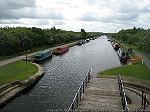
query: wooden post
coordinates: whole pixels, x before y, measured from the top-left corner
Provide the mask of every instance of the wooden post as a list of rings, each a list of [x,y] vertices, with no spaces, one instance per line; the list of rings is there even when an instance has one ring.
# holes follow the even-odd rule
[[[27,51],[25,55],[26,59],[25,60],[27,64]]]
[[[28,58],[28,56],[27,56],[30,51],[31,50],[27,50],[25,53],[25,60],[27,64]]]
[[[142,65],[144,62],[142,57],[142,59]]]
[[[82,92],[82,88],[80,88],[80,99],[81,101]]]
[[[78,99],[78,92],[76,98],[77,96],[77,108],[79,103]]]
[[[85,89],[84,85],[84,81],[83,84],[83,95],[84,93],[84,87]]]
[[[141,105],[143,106],[143,102],[144,96],[144,92],[142,90],[142,101]]]
[[[146,95],[145,93],[144,102],[144,111],[146,108]]]

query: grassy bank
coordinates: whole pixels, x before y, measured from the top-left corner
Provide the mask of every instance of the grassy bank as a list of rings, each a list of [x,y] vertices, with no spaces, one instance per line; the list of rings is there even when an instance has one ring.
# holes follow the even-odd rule
[[[28,78],[30,76],[35,74],[38,70],[38,68],[36,66],[29,62],[27,64],[26,62],[21,60],[22,61],[19,61],[3,66],[0,67],[0,85],[4,84],[17,80],[24,80]]]
[[[137,78],[137,79],[150,80],[150,70],[146,65],[139,63],[140,64],[131,65],[127,65],[115,68],[109,69],[105,71],[99,73],[98,76],[98,77],[103,76],[111,75],[115,75],[119,74],[123,76],[127,76]]]

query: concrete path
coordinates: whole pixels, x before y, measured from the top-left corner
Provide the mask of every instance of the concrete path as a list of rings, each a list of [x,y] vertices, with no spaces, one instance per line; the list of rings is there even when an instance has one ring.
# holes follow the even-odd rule
[[[90,82],[87,87],[85,93],[82,98],[80,103],[79,104],[77,111],[102,111],[106,110],[111,111],[117,111],[122,110],[122,106],[121,99],[119,92],[118,80],[117,79],[101,78],[92,78],[90,81]]]

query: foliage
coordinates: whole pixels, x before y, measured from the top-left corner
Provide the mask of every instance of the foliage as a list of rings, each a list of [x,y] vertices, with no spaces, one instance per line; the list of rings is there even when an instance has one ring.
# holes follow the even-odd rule
[[[38,70],[38,68],[34,65],[33,64],[28,62],[27,64],[25,61],[18,61],[10,64],[4,65],[6,66],[1,66],[0,69],[0,85],[3,84],[13,81],[18,80],[22,80],[26,79],[30,76],[35,74]]]
[[[120,74],[120,75],[132,77],[140,79],[149,80],[150,80],[150,70],[146,65],[139,63],[140,64],[131,65],[127,65],[115,68],[112,68],[100,73],[99,72],[99,76],[116,75]]]
[[[81,29],[81,34],[82,38],[86,39],[86,35],[87,37],[85,30],[83,29]]]
[[[9,27],[3,27],[5,28],[0,28],[0,56],[13,55],[17,53],[25,51],[30,49],[31,51],[33,48],[37,48],[47,46],[51,46],[62,43],[66,43],[82,39],[89,38],[93,36],[97,36],[101,34],[97,32],[88,32],[86,33],[84,29],[81,29],[81,33],[79,32],[67,31],[59,29],[57,29],[54,27],[50,29],[44,29],[33,27],[32,28],[20,27],[13,28]]]
[[[115,34],[111,35],[113,38],[120,40],[120,41],[128,44],[132,46],[137,46],[138,49],[141,50],[148,52],[150,52],[150,29],[146,30],[142,28],[138,28],[134,27],[133,29],[122,30]]]

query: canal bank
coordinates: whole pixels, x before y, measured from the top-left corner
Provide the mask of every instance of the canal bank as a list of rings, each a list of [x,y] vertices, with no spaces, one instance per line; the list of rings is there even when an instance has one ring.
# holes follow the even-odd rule
[[[18,61],[26,58],[26,56],[24,55],[20,55],[22,56],[19,56],[12,58],[6,60],[0,61],[0,66],[4,66],[4,65]],[[34,55],[42,51],[44,50],[42,50],[39,51],[27,54],[28,57],[32,57]],[[79,41],[75,41],[77,42],[74,42],[66,44],[65,45],[69,45],[67,46],[71,47],[77,44]],[[63,45],[65,44],[54,47],[46,49],[43,49],[46,50],[52,50],[52,51],[58,48],[59,47],[63,46]]]
[[[53,58],[46,61],[42,63],[41,64],[45,71],[45,75],[43,77],[29,92],[21,94],[21,95],[12,101],[1,110],[3,112],[35,112],[49,112],[55,110],[59,110],[68,109],[71,104],[76,93],[81,84],[85,78],[86,75],[90,68],[92,68],[92,75],[91,77],[95,76],[99,71],[100,70],[102,71],[109,68],[120,66],[120,62],[116,53],[113,49],[110,42],[109,42],[105,36],[104,36],[94,40],[92,40],[88,43],[78,46],[71,47],[68,52],[63,55],[57,56],[53,56]]]
[[[40,78],[44,75],[44,71],[42,67],[39,65],[35,63],[31,63],[33,64],[38,68],[38,72],[34,75],[30,76],[28,79],[21,81],[17,80],[19,81],[14,81],[14,82],[3,85],[0,87],[0,109],[8,103],[22,92],[27,89],[29,88],[39,80],[40,80]]]

